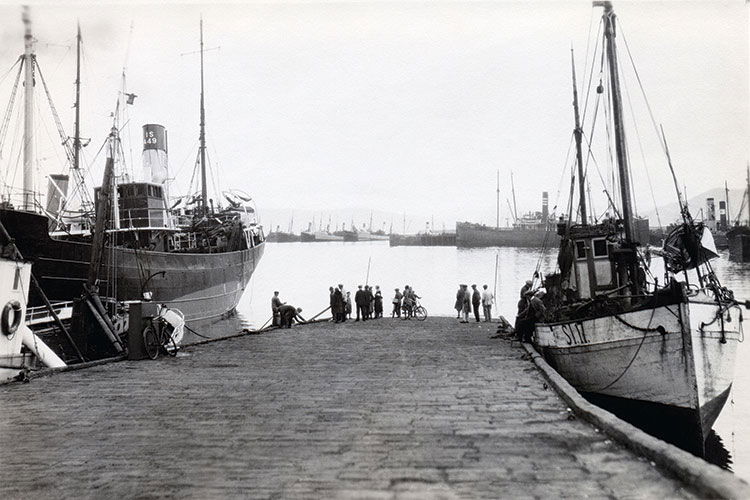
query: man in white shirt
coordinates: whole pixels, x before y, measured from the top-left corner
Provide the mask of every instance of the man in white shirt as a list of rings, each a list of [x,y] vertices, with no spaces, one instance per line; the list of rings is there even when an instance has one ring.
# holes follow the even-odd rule
[[[484,313],[484,317],[486,322],[491,322],[491,310],[494,299],[493,293],[488,290],[488,285],[483,285],[483,290],[481,298]]]

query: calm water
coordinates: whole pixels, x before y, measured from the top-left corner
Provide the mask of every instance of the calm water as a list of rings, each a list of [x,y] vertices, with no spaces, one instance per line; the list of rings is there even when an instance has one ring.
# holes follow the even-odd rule
[[[495,288],[496,255],[498,308],[493,310],[493,318],[502,313],[512,321],[515,315],[518,291],[525,280],[529,279],[541,258],[542,270],[552,271],[556,257],[555,251],[540,257],[540,250],[511,248],[491,249],[458,249],[454,247],[389,247],[388,242],[361,242],[351,243],[331,242],[327,243],[308,243],[270,244],[238,307],[239,319],[244,325],[258,327],[270,318],[270,300],[274,290],[278,290],[283,301],[303,308],[303,316],[308,318],[328,307],[328,287],[341,283],[352,292],[361,284],[379,285],[385,297],[384,307],[387,312],[394,287],[402,288],[407,284],[414,287],[430,315],[455,316],[454,303],[458,283],[488,285],[491,290]],[[733,393],[714,427],[730,457],[730,467],[740,476],[750,480],[750,370],[746,367],[750,356],[750,342],[743,342],[739,347]],[[742,300],[750,298],[750,265],[735,264],[723,258],[713,262],[721,282],[735,291],[735,296]],[[662,263],[656,259],[651,265],[657,276]],[[750,318],[750,311],[743,311],[744,315]]]

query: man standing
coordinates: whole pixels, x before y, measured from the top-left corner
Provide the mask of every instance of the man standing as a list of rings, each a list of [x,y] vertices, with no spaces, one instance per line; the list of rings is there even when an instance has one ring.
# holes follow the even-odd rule
[[[345,305],[344,298],[341,292],[341,289],[337,288],[333,290],[331,305],[331,310],[333,319],[335,323],[342,322],[344,319],[344,311]]]
[[[363,285],[359,285],[356,293],[355,294],[356,316],[355,321],[360,321],[360,315],[362,315],[362,320],[365,321],[366,319],[366,310],[367,298],[362,286]]]
[[[486,283],[483,287],[482,297],[481,299],[483,308],[484,316],[486,322],[491,322],[491,310],[494,297],[493,293],[488,290],[488,286]]]
[[[463,306],[462,310],[463,316],[461,323],[469,323],[469,315],[471,311],[471,292],[469,292],[467,285],[463,284],[461,286],[463,293],[463,302],[462,306]]]
[[[479,310],[481,302],[481,295],[477,288],[477,284],[472,284],[472,304],[476,322],[480,322],[480,314]]]
[[[394,297],[392,300],[393,308],[392,314],[392,318],[401,316],[401,303],[402,295],[399,290],[400,289],[396,287]]]
[[[372,292],[372,288],[366,284],[365,289],[365,295],[366,299],[365,306],[365,315],[368,319],[372,319],[372,317],[374,306],[374,296]]]
[[[279,309],[283,304],[279,297],[279,292],[274,290],[274,295],[271,300],[272,314],[272,326],[280,326],[280,320]]]

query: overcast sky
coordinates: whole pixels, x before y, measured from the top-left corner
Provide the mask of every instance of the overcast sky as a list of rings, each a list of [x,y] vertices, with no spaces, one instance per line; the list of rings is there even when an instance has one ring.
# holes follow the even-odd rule
[[[162,2],[106,4],[30,4],[38,57],[66,131],[72,134],[75,24],[80,21],[84,39],[83,135],[93,139],[85,154],[90,162],[108,132],[124,65],[128,91],[138,95],[122,135],[137,167],[140,163],[140,125],[160,122],[168,128],[171,173],[177,177],[172,193],[187,190],[198,146],[198,54],[180,55],[198,50],[199,18],[203,16],[206,48],[221,47],[205,53],[208,150],[222,189],[238,187],[252,194],[261,210],[293,207],[316,210],[355,207],[423,214],[451,226],[456,219],[494,223],[496,170],[500,169],[501,219],[507,218],[511,169],[514,175],[519,212],[539,208],[542,190],[564,203],[569,179],[563,175],[573,125],[570,48],[575,47],[579,76],[582,80],[588,40],[596,36],[601,9],[586,0],[565,2],[247,2],[219,5],[192,5]],[[729,1],[663,2],[620,1],[613,4],[657,122],[664,126],[678,176],[691,196],[724,182],[741,188],[748,159],[748,7],[740,0]],[[641,143],[659,204],[674,200],[672,184],[646,115],[637,136],[629,136],[638,207],[644,212],[654,207],[641,159]],[[4,75],[23,50],[21,7],[0,4],[0,75]],[[60,171],[61,154],[39,141],[40,164],[45,172]],[[13,75],[0,81],[0,105],[6,107]],[[640,90],[631,72],[625,84],[634,103]],[[42,107],[46,125],[37,134],[50,136],[55,127]],[[598,176],[592,176],[592,192],[602,191]],[[630,65],[621,35],[622,66]],[[99,177],[104,160],[99,159],[93,174]]]

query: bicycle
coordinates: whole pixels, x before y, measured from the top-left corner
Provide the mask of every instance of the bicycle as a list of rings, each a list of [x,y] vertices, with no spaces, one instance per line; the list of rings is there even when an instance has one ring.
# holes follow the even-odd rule
[[[407,305],[402,305],[401,310],[401,318],[405,320],[414,317],[419,321],[424,321],[427,317],[427,310],[420,304],[418,300],[414,299],[414,305],[411,306]]]
[[[149,324],[142,330],[143,343],[147,356],[153,360],[157,359],[160,353],[164,353],[171,357],[176,357],[178,349],[174,333],[175,329],[163,316],[158,316],[150,319]]]

